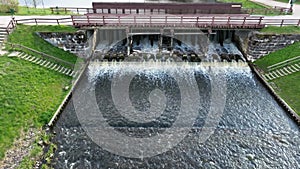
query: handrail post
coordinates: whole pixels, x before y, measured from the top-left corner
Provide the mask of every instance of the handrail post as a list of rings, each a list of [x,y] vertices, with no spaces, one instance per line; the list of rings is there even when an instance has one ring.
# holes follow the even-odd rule
[[[103,25],[105,25],[105,16],[103,14],[102,18],[103,22]]]
[[[37,20],[35,17],[35,21],[36,25],[38,25]]]
[[[230,16],[228,18],[227,25],[229,28],[230,22]]]
[[[282,19],[280,27],[282,27],[284,22],[284,19]]]
[[[259,20],[259,21],[258,25],[261,26],[262,18],[264,17],[260,17]]]
[[[167,25],[167,16],[165,16],[165,25]]]
[[[300,26],[300,18],[297,25],[298,26]]]
[[[244,28],[246,20],[246,17],[244,17],[243,23],[242,27]]]
[[[211,27],[213,27],[214,23],[214,21],[215,17],[213,15],[212,20]]]
[[[118,25],[119,27],[121,23],[120,22],[120,14],[118,17]]]
[[[183,16],[181,16],[181,20],[180,23],[182,27],[183,25]]]
[[[75,25],[74,20],[73,16],[74,17],[75,16],[71,15],[72,24]]]
[[[60,25],[59,22],[58,18],[57,20],[57,24]]]

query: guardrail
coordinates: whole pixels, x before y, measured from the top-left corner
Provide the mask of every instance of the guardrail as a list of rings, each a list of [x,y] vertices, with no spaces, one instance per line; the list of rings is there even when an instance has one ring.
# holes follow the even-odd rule
[[[78,27],[85,26],[170,26],[199,27],[222,28],[262,28],[265,26],[262,22],[264,17],[237,17],[233,16],[221,17],[216,17],[212,16],[208,17],[200,17],[197,15],[117,15],[109,14],[105,15],[101,14],[95,15],[89,15],[79,16],[73,15],[72,17],[73,25]]]
[[[62,14],[60,13],[67,14],[86,14],[90,13],[107,14],[132,14],[136,13],[136,10],[132,9],[117,9],[111,10],[105,9],[107,10],[100,9],[95,12],[93,8],[70,7],[50,7],[52,14]],[[276,15],[283,15],[290,14],[293,12],[288,8],[287,8],[275,6],[274,8],[241,8],[241,13],[267,15],[271,15],[269,14]],[[168,14],[166,10],[149,10],[149,13],[148,11],[144,9],[140,9],[138,14]],[[212,10],[209,9],[197,10],[196,13],[202,14],[206,13],[207,14],[212,13]],[[181,9],[184,11],[178,11],[178,14],[182,13],[183,15],[185,9]],[[191,14],[195,13],[195,12],[191,12]],[[231,11],[227,12],[230,13],[230,12]]]
[[[71,13],[84,14],[89,13],[93,13],[93,9],[92,8],[88,8],[74,7],[50,7],[51,13],[53,14],[57,13],[56,14],[64,13],[65,14]]]
[[[13,31],[16,26],[15,21],[14,23],[14,19],[12,19],[8,24],[6,27],[6,31],[8,35],[9,34]]]
[[[15,23],[18,24],[37,24],[35,25],[42,24],[56,24],[58,25],[63,24],[67,24],[72,25],[72,21],[70,17],[65,17],[67,18],[35,18],[21,19],[15,20]]]
[[[110,14],[97,14],[93,15],[80,15],[82,16],[74,15],[71,16],[74,26],[82,27],[83,26],[171,26],[198,27],[221,28],[241,28],[239,29],[248,28],[262,28],[266,26],[300,26],[300,19],[286,19],[272,18],[266,19],[262,17],[248,16],[250,17],[228,16],[220,17],[222,16],[214,17],[215,16],[204,17],[196,15],[134,15],[130,15],[122,14],[124,15]]]
[[[268,71],[269,71],[283,67],[292,63],[299,62],[300,62],[300,56],[299,56],[289,59],[286,60],[275,64],[271,65],[267,67]]]
[[[18,44],[16,44],[7,42],[5,43],[9,45],[13,48],[19,48],[19,49],[31,52],[37,54],[43,58],[48,60],[52,60],[60,64],[65,65],[71,68],[74,68],[74,64],[58,58],[44,53],[42,52],[37,51],[28,47]]]

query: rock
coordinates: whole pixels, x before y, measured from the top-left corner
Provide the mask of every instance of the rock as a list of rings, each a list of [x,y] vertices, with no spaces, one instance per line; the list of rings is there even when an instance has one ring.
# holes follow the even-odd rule
[[[255,159],[255,155],[253,154],[247,154],[246,157],[248,160],[253,161]]]
[[[43,141],[41,139],[38,143],[39,146],[43,146]]]
[[[66,91],[68,91],[70,87],[69,86],[65,86],[64,89]]]

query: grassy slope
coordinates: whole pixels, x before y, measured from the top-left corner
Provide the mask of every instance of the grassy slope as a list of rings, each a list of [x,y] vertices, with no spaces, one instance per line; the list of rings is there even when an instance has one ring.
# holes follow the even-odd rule
[[[264,28],[260,31],[264,33],[268,33],[275,34],[273,33],[280,34],[300,34],[300,27],[292,26],[279,27],[275,26],[271,26]]]
[[[1,85],[0,95],[0,159],[3,158],[5,151],[9,149],[12,144],[14,139],[18,137],[21,130],[32,126],[39,127],[48,122],[62,100],[66,93],[62,88],[70,84],[71,78],[28,62],[17,58],[9,58],[3,55],[0,59],[0,87]]]
[[[229,2],[242,3],[243,8],[265,8],[264,6],[253,2],[249,0],[218,0],[221,2]]]
[[[8,41],[12,43],[15,43],[23,45],[36,50],[59,58],[68,61],[72,63],[76,62],[77,58],[75,55],[58,48],[55,47],[38,36],[35,32],[75,32],[76,30],[75,28],[68,26],[38,26],[18,25],[17,29],[10,35]]]
[[[277,85],[278,89],[276,89],[276,92],[293,108],[298,114],[300,117],[300,101],[299,103],[300,97],[300,85],[299,87],[300,81],[300,72],[298,72],[290,75],[279,78],[274,80],[273,82]]]
[[[259,66],[259,67],[265,71],[267,70],[267,66],[273,65],[274,64],[285,60],[291,58],[298,56],[300,56],[300,42],[298,42],[288,46],[287,47],[272,53],[257,60],[254,63]]]
[[[19,6],[17,12],[16,11],[15,15],[23,15],[21,16],[28,15],[68,15],[72,14],[71,12],[67,12],[67,13],[61,11],[60,10],[58,14],[57,12],[51,13],[53,12],[49,9],[51,8],[36,8],[23,6]],[[0,13],[0,17],[2,15],[12,15],[9,13]]]
[[[278,78],[272,81],[273,82],[274,82],[277,87],[275,89],[278,94],[300,115],[300,86],[299,88],[300,80],[300,72],[295,73],[291,74],[290,75]],[[267,66],[280,62],[293,57],[300,56],[300,42],[298,42],[278,51],[272,53],[262,58],[258,59],[255,63],[258,67],[266,71],[267,70]]]

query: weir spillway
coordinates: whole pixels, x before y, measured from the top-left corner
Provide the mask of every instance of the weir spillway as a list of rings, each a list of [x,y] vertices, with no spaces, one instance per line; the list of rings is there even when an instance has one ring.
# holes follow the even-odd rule
[[[99,62],[95,61],[90,63],[77,86],[72,98],[61,115],[53,129],[56,134],[54,141],[58,146],[54,156],[53,167],[58,168],[150,168],[242,168],[298,168],[300,164],[300,132],[298,127],[277,103],[265,88],[253,74],[246,63],[186,63],[164,62]],[[151,137],[155,140],[146,145],[141,139],[151,140]],[[130,116],[136,113],[140,113],[139,117]],[[175,132],[170,132],[169,128],[176,128]],[[173,136],[185,136],[179,139]],[[110,136],[107,132],[115,133]],[[161,136],[166,136],[157,140]]]

